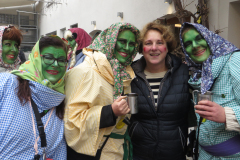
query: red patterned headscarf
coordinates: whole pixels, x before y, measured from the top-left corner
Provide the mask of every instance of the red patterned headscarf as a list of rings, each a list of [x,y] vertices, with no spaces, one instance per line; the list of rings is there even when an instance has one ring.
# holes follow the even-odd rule
[[[82,49],[90,45],[91,43],[92,38],[90,36],[86,31],[80,28],[70,28],[72,29],[68,29],[73,33],[76,33],[77,34],[77,38],[75,40],[78,45],[77,51],[78,50]]]

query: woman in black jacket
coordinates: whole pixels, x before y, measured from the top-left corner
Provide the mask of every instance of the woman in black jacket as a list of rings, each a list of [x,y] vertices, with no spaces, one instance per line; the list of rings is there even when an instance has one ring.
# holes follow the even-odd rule
[[[189,74],[188,73],[188,67],[178,58],[169,52],[174,50],[176,46],[176,42],[173,33],[171,33],[167,27],[156,23],[148,23],[143,29],[140,36],[141,46],[143,57],[131,65],[137,77],[132,82],[131,86],[132,88],[132,92],[138,94],[138,106],[139,112],[131,117],[131,124],[129,127],[129,134],[131,137],[133,145],[133,160],[179,160],[186,159],[185,154],[185,150],[187,141],[188,123],[188,112],[190,105],[190,99],[188,83]]]

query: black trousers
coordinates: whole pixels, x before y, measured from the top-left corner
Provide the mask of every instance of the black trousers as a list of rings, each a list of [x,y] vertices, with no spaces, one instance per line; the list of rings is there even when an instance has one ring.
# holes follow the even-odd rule
[[[96,155],[95,157],[87,155],[86,155],[79,153],[78,153],[68,146],[67,147],[67,160],[99,160],[101,155],[101,151],[100,149],[98,150]]]

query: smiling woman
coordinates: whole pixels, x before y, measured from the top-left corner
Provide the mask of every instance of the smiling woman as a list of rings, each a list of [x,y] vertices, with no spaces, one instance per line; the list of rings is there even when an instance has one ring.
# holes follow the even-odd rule
[[[89,47],[82,50],[86,57],[82,63],[67,72],[66,81],[66,102],[65,100],[66,107],[64,119],[65,121],[65,134],[66,140],[69,146],[67,152],[68,159],[74,160],[78,159],[91,160],[132,160],[132,148],[126,125],[123,121],[125,117],[130,117],[129,112],[130,110],[125,99],[126,97],[120,95],[123,93],[131,93],[130,83],[134,77],[134,73],[130,65],[138,51],[138,40],[139,32],[136,27],[128,23],[115,23],[100,33]]]
[[[139,112],[131,116],[131,124],[129,127],[129,133],[131,136],[133,147],[133,160],[167,159],[182,160],[186,159],[184,151],[187,143],[188,116],[190,107],[190,102],[189,90],[187,82],[188,78],[188,69],[186,65],[182,63],[180,59],[175,56],[170,52],[176,48],[176,42],[173,33],[166,26],[152,22],[147,24],[140,33],[140,47],[141,45],[140,51],[144,55],[141,59],[133,63],[132,67],[137,77],[132,81],[131,86],[132,92],[138,94],[138,108]]]
[[[199,152],[196,149],[196,156],[199,153],[198,159],[219,159],[223,160],[228,159],[240,159],[240,147],[235,147],[240,145],[239,137],[240,127],[240,84],[240,78],[239,74],[240,68],[240,53],[238,48],[229,42],[200,24],[194,23],[189,23],[185,22],[182,26],[180,32],[180,40],[183,51],[186,57],[186,61],[190,71],[191,71],[191,75],[188,81],[189,85],[193,88],[200,91],[202,95],[209,91],[213,92],[212,101],[204,100],[200,101],[194,106],[199,126],[198,131]],[[203,123],[199,123],[203,117],[207,120]]]
[[[42,73],[45,79],[47,79],[53,84],[54,84],[63,77],[64,73],[65,74],[67,63],[66,47],[62,45],[56,45],[56,42],[53,42],[45,43],[49,41],[47,36],[43,38],[42,37],[39,43],[39,46],[42,59]],[[54,44],[55,46],[52,45]]]
[[[28,61],[21,65],[18,70],[14,70],[10,73],[4,73],[0,74],[0,122],[0,133],[4,136],[0,136],[0,148],[5,148],[4,150],[0,150],[0,159],[43,159],[44,156],[51,159],[57,159],[66,160],[66,144],[63,133],[64,133],[63,117],[64,105],[63,101],[65,97],[64,90],[65,85],[64,80],[67,62],[67,47],[61,38],[54,36],[45,36],[38,41],[33,48]],[[35,111],[39,111],[40,117],[38,121]],[[38,128],[45,128],[42,130],[38,130]],[[33,111],[35,106],[35,110],[33,114]],[[18,138],[16,140],[16,134]]]
[[[117,38],[116,46],[115,51],[114,53],[119,62],[123,64],[131,57],[134,52],[136,40],[135,34],[129,30],[125,30],[121,32],[120,32]]]
[[[205,61],[209,57],[210,53],[210,49],[206,41],[202,36],[193,26],[189,25],[188,27],[185,27],[183,34],[182,32],[183,43],[186,50],[186,52],[193,61],[197,63],[201,63]]]
[[[20,60],[18,57],[19,51],[19,47],[21,43],[22,37],[20,30],[13,26],[0,26],[0,72],[9,71],[13,70],[18,68],[21,61]]]

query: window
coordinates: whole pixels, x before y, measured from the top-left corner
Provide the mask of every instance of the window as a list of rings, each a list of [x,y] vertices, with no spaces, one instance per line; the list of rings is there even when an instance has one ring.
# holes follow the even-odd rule
[[[60,37],[63,38],[64,38],[64,34],[66,30],[66,26],[65,28],[60,29]]]
[[[47,33],[46,35],[57,35],[57,31],[52,31],[54,32]]]
[[[69,26],[72,28],[78,28],[78,23],[75,24]]]

